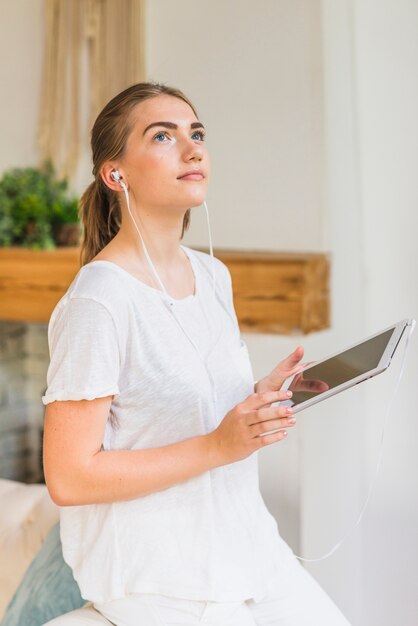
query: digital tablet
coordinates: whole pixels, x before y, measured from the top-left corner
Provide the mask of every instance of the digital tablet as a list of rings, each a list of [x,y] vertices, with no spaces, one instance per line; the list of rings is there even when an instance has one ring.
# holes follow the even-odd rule
[[[288,401],[276,403],[291,405],[296,413],[325,399],[362,382],[379,374],[387,369],[406,328],[413,324],[413,320],[405,319],[374,335],[344,350],[324,359],[308,365],[292,376],[286,379],[281,388],[285,390],[290,389],[293,393],[292,398]]]

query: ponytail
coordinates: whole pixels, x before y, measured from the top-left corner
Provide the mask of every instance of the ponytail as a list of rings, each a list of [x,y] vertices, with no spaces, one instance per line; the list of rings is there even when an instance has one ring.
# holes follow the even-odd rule
[[[104,183],[100,177],[97,177],[87,188],[81,198],[79,205],[79,215],[82,225],[83,234],[81,246],[80,259],[80,265],[82,266],[88,263],[110,242],[120,229],[121,221],[121,212],[116,193],[111,191]]]
[[[191,209],[188,209],[185,214],[183,218],[182,231],[180,238],[181,239],[183,239],[183,237],[186,231],[189,227],[190,223],[190,217]]]

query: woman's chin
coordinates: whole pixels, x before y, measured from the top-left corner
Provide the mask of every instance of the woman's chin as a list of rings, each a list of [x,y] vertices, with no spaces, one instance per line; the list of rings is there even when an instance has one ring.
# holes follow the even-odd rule
[[[205,189],[199,189],[201,190],[196,190],[194,194],[190,194],[190,203],[189,201],[190,206],[198,206],[202,205],[206,198],[207,194],[207,190]]]
[[[202,205],[206,198],[206,194],[201,194],[203,195],[181,198],[175,205],[172,202],[172,206],[177,206],[181,210],[199,207]]]
[[[205,196],[204,196],[199,200],[197,200],[195,199],[189,203],[188,208],[192,208],[191,209],[200,207],[204,202],[205,200]]]

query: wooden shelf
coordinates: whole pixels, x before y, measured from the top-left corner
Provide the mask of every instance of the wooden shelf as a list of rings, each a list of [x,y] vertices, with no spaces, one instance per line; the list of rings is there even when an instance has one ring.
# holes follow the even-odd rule
[[[308,333],[329,327],[329,260],[327,255],[318,253],[289,253],[233,251],[216,249],[213,254],[227,265],[231,273],[234,291],[234,303],[241,331],[278,334]],[[47,323],[55,305],[68,288],[80,267],[80,247],[59,248],[49,251],[34,251],[23,248],[0,248],[0,320]]]
[[[0,320],[7,320],[47,323],[57,302],[65,292],[76,274],[80,266],[79,257],[80,252],[78,247],[59,248],[52,250],[33,251],[29,249],[14,247],[0,248]]]
[[[328,328],[330,324],[329,263],[328,255],[317,253],[286,253],[230,251],[218,251],[215,255],[227,265],[231,273],[234,292],[234,303],[241,330],[245,332],[257,332],[277,334],[304,334]]]

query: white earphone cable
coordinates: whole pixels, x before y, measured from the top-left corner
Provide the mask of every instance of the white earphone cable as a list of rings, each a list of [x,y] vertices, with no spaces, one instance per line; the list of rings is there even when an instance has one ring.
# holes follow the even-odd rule
[[[119,178],[117,181],[121,186],[124,192],[128,211],[141,240],[146,258],[153,271],[158,282],[164,294],[168,297],[170,297],[166,290],[151,259],[140,231],[133,216],[131,211],[129,193],[125,182]],[[216,277],[214,263],[214,259],[210,224],[209,217],[209,213],[206,201],[203,202],[206,213],[206,216],[209,234],[209,240],[210,254],[212,262],[212,277],[213,295],[215,298],[216,284]]]
[[[123,189],[125,195],[127,207],[129,213],[136,229],[140,237],[147,260],[153,271],[164,293],[168,295],[166,290],[151,259],[148,252],[144,241],[140,231],[132,214],[130,206],[130,201],[127,186],[121,179],[119,182]]]
[[[209,236],[209,243],[211,260],[212,266],[211,264],[212,273],[213,295],[215,298],[216,282],[216,277],[214,265],[214,259],[212,241],[211,231],[209,217],[209,213],[206,201],[203,202],[206,213],[206,216],[208,228]]]

